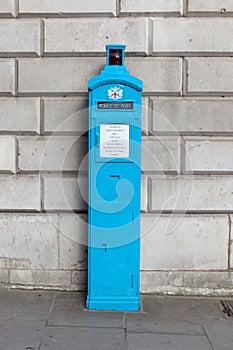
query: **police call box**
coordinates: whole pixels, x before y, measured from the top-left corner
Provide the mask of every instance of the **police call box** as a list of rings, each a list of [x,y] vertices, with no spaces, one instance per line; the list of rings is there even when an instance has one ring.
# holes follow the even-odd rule
[[[88,136],[89,140],[88,167],[88,292],[86,304],[87,308],[99,310],[123,310],[136,311],[140,309],[140,195],[141,169],[141,113],[142,81],[131,76],[124,65],[124,57],[125,45],[107,45],[106,66],[99,76],[90,79],[88,84],[89,92],[89,129]]]

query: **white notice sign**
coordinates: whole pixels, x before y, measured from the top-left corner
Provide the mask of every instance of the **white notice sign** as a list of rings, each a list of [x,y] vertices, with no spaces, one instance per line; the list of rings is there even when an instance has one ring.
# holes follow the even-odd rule
[[[100,124],[100,157],[111,158],[129,158],[129,124]]]

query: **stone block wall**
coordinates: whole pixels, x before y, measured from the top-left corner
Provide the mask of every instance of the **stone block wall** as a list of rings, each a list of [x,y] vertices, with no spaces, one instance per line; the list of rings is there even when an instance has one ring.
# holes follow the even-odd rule
[[[49,288],[65,290],[86,290],[87,268],[87,96],[87,81],[105,66],[105,45],[109,43],[126,43],[126,68],[144,82],[143,103],[143,147],[141,208],[142,212],[141,265],[141,292],[201,294],[224,294],[233,292],[232,214],[233,210],[233,45],[233,0],[105,0],[101,1],[91,0],[0,0],[0,285],[15,288]]]

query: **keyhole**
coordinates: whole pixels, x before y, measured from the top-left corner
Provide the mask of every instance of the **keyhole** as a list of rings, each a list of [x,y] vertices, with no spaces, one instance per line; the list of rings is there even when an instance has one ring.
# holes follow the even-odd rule
[[[119,181],[120,177],[119,175],[118,175],[110,175],[111,178],[117,178]]]

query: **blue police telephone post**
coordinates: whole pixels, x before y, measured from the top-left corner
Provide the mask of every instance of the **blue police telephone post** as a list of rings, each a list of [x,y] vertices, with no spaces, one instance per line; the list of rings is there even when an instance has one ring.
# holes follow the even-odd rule
[[[89,92],[89,125],[88,206],[88,292],[86,304],[88,309],[103,310],[115,310],[136,311],[140,309],[140,196],[141,152],[141,111],[142,81],[130,75],[124,65],[124,55],[125,45],[107,45],[107,59],[106,66],[99,76],[90,79],[88,84]]]

